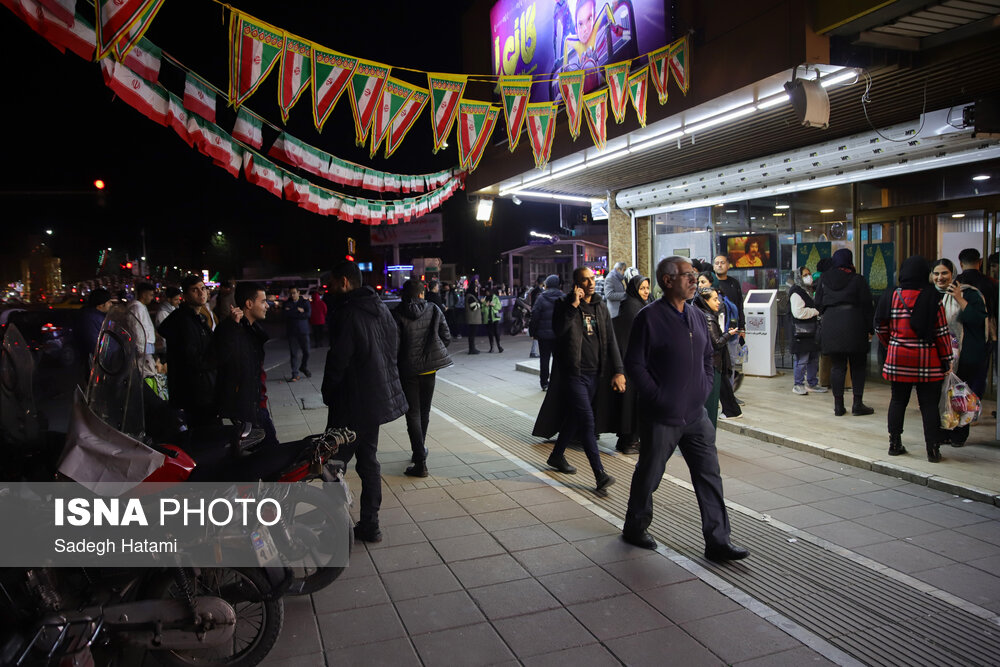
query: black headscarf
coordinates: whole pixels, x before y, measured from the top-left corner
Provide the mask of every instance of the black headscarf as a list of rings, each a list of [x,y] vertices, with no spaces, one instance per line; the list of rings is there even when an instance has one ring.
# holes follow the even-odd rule
[[[645,304],[648,302],[642,298],[639,292],[639,288],[643,281],[649,281],[649,278],[641,275],[636,275],[630,279],[626,287],[626,295],[640,299]]]
[[[852,272],[856,269],[853,264],[853,254],[851,250],[846,248],[841,248],[834,253],[832,257],[832,268],[850,269]]]
[[[911,327],[918,337],[927,341],[932,339],[936,328],[938,307],[942,297],[929,282],[931,264],[920,255],[913,255],[903,261],[899,274],[899,287],[903,289],[921,291],[911,311]],[[881,295],[876,311],[876,322],[887,321],[890,317],[893,292],[887,291]]]

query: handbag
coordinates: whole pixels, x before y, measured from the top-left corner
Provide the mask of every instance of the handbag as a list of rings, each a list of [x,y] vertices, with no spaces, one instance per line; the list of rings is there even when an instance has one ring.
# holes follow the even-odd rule
[[[819,340],[820,325],[818,316],[810,319],[804,320],[793,319],[793,336],[796,341]]]

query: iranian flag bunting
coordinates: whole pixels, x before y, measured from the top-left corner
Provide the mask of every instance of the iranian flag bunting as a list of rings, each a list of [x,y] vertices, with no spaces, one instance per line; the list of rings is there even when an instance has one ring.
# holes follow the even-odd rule
[[[363,145],[367,139],[371,126],[375,111],[381,102],[383,89],[389,76],[390,67],[372,61],[360,60],[351,76],[348,90],[355,124],[357,146]]]
[[[658,100],[661,105],[666,103],[668,99],[668,91],[669,73],[667,61],[670,47],[666,46],[649,53],[649,69],[654,87],[658,95]]]
[[[384,191],[384,176],[382,172],[375,170],[365,168],[363,175],[362,187],[367,190],[380,192]]]
[[[629,93],[627,84],[630,65],[629,61],[605,66],[605,77],[608,83],[608,91],[610,104],[616,123],[620,124],[624,121],[627,109]]]
[[[221,167],[230,173],[233,177],[238,178],[242,166],[243,160],[244,149],[239,146],[227,135],[220,128],[214,127],[218,132],[219,141],[216,145],[216,152],[222,152],[222,157],[215,157],[214,160],[216,165]]]
[[[183,108],[182,100],[172,93],[168,93],[169,97],[167,118],[169,126],[191,147],[192,141],[187,126],[188,124],[189,112]]]
[[[435,73],[428,73],[428,88],[430,92],[431,119],[432,123],[434,152],[436,153],[446,142],[455,118],[461,98],[466,86],[467,76]]]
[[[147,31],[156,15],[163,5],[164,0],[153,0],[142,12],[138,18],[125,33],[125,34],[114,43],[113,50],[115,56],[117,60],[122,61],[125,57],[139,42]]]
[[[648,92],[648,83],[649,79],[648,74],[649,68],[648,65],[635,72],[628,77],[628,89],[629,95],[632,105],[636,112],[641,127],[646,127],[646,104]]]
[[[308,200],[309,194],[309,182],[300,177],[284,172],[283,175],[283,189],[286,200],[298,203]]]
[[[411,95],[393,119],[385,141],[385,157],[387,158],[393,154],[414,124],[429,100],[429,90],[411,86]]]
[[[669,68],[674,80],[685,96],[688,92],[690,83],[690,75],[689,46],[688,37],[684,36],[669,46]]]
[[[555,130],[557,107],[557,103],[549,102],[527,104],[527,120],[528,136],[534,156],[536,168],[541,169],[548,163],[551,153]]]
[[[161,64],[161,50],[146,39],[141,39],[124,56],[119,58],[122,63],[151,83],[157,82]]]
[[[263,188],[275,196],[281,198],[284,183],[282,170],[264,157],[247,150],[244,154],[244,175],[247,181]]]
[[[574,141],[579,135],[582,118],[582,101],[584,81],[586,73],[583,69],[559,75],[559,90],[566,107],[570,133]]]
[[[120,63],[115,63],[111,61],[103,61],[102,67],[107,85],[114,91],[119,98],[152,120],[162,125],[167,125],[169,100],[167,91],[159,85],[149,83]]]
[[[526,108],[530,98],[532,76],[528,75],[508,76],[504,75],[499,78],[499,85],[507,130],[507,134],[510,152],[514,152],[518,144],[524,123]]]
[[[215,94],[206,83],[196,77],[189,71],[185,83],[183,105],[187,109],[211,122],[215,123],[216,105]]]
[[[97,60],[102,59],[110,53],[119,39],[123,37],[136,21],[140,19],[148,9],[156,5],[162,5],[162,0],[95,0],[97,53]]]
[[[607,124],[608,90],[603,88],[598,91],[593,92],[584,96],[584,103],[588,127],[595,145],[600,152],[606,148],[607,139],[606,122]]]
[[[473,102],[462,100],[459,105],[458,116],[458,144],[460,164],[464,170],[471,172],[476,168],[484,152],[500,112],[500,107],[485,103]]]
[[[280,70],[280,80],[278,89],[279,105],[283,121],[287,122],[290,110],[299,99],[308,87],[312,74],[312,68],[309,62],[312,48],[310,44],[286,32]]]
[[[53,16],[71,28],[75,19],[75,12],[76,0],[38,0],[39,4],[49,11]]]
[[[277,63],[284,46],[284,33],[279,29],[273,27],[248,15],[233,11],[231,15],[230,32],[230,84],[229,97],[232,104],[238,107],[251,95],[255,92]]]
[[[321,176],[328,172],[330,156],[324,152],[306,144],[283,132],[279,136],[269,150],[268,155],[289,164],[303,169],[311,173]]]
[[[371,132],[370,157],[374,157],[387,133],[392,122],[412,93],[413,88],[401,81],[390,77],[383,89],[381,102],[376,108]]]
[[[78,14],[67,22],[61,13],[56,14],[34,0],[0,0],[0,4],[4,4],[32,29],[52,44],[62,54],[68,48],[83,59],[92,60],[95,49],[96,34],[92,25]]]
[[[236,139],[256,149],[260,149],[263,141],[262,134],[262,121],[257,117],[249,112],[243,107],[238,110],[236,122],[233,129],[232,136]]]
[[[313,117],[317,130],[321,131],[323,126],[346,87],[358,63],[358,59],[333,51],[328,50],[313,44],[311,55],[311,69],[313,96]]]

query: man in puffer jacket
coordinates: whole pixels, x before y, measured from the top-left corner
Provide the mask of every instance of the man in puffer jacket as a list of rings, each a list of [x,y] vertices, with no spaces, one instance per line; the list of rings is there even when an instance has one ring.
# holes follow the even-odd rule
[[[451,340],[450,332],[442,312],[436,304],[424,300],[425,292],[423,285],[418,281],[406,280],[401,291],[401,304],[391,313],[398,327],[400,340],[398,363],[401,384],[409,407],[406,413],[407,430],[412,450],[412,465],[406,469],[404,474],[415,477],[427,477],[426,457],[428,453],[425,442],[437,371],[453,364],[446,349]]]
[[[545,280],[545,291],[540,294],[533,304],[529,326],[529,333],[531,337],[537,339],[539,344],[540,366],[540,384],[543,391],[548,390],[551,357],[556,336],[553,328],[552,319],[555,303],[565,295],[559,288],[560,280],[557,275],[550,275]]]
[[[398,330],[389,311],[372,287],[362,287],[360,270],[354,262],[343,261],[333,267],[330,280],[331,306],[329,316],[331,346],[327,358],[322,386],[323,401],[329,408],[328,427],[349,427],[358,434],[353,447],[341,447],[339,457],[347,463],[353,455],[357,456],[356,469],[362,482],[360,501],[360,520],[355,527],[355,539],[371,542],[381,542],[378,516],[381,500],[381,477],[377,451],[380,425],[393,421],[407,412],[407,404],[400,382],[397,364],[398,344]]]

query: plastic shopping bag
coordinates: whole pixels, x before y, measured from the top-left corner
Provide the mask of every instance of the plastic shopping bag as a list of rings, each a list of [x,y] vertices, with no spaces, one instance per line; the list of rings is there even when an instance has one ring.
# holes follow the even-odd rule
[[[953,373],[949,373],[944,382],[939,405],[939,413],[941,417],[941,427],[946,430],[950,430],[970,424],[978,419],[981,411],[980,399],[971,390],[966,383]]]

